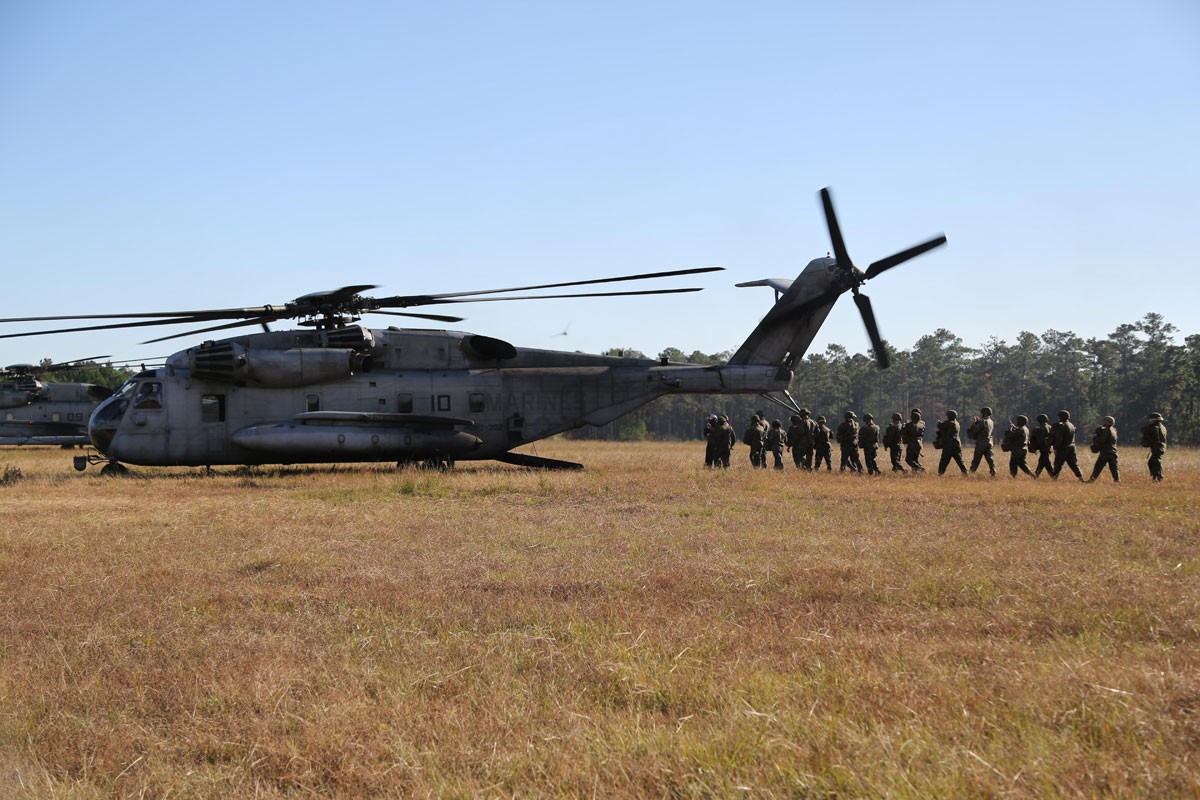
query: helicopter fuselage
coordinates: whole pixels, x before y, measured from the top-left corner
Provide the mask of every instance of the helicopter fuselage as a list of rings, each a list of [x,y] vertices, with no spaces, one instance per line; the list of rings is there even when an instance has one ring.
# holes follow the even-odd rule
[[[45,382],[30,378],[0,382],[0,445],[84,445],[88,443],[87,424],[90,415],[100,402],[112,393],[107,387],[87,383]]]
[[[92,442],[109,460],[153,466],[200,466],[281,463],[495,459],[524,444],[586,425],[603,425],[663,395],[675,393],[764,393],[786,389],[793,375],[788,368],[762,365],[699,365],[514,347],[500,340],[456,331],[348,327],[336,330],[267,332],[207,343],[172,355],[163,368],[137,374],[95,411],[88,426]]]

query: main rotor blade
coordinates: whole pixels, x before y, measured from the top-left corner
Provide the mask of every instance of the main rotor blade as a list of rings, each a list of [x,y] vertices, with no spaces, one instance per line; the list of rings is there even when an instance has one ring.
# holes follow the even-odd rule
[[[472,298],[458,299],[431,299],[426,304],[453,304],[479,302],[495,302],[519,300],[561,299],[572,298],[607,297],[668,294],[697,292],[703,290],[698,287],[687,288],[627,291],[620,292],[574,293],[567,294]]]
[[[464,321],[462,317],[443,315],[418,313],[412,312],[399,312],[379,310],[369,310],[362,313],[379,314],[393,316],[414,318],[435,321],[452,323]]]
[[[38,369],[45,371],[62,371],[77,368],[84,362],[97,362],[102,359],[112,358],[110,354],[90,357],[63,362],[54,363]]]
[[[239,320],[231,323],[200,329],[195,329],[154,339],[144,341],[140,344],[145,344],[156,343],[198,334],[222,330],[226,330],[239,327],[264,324],[270,322],[276,321],[278,318],[274,316],[264,316],[259,318],[244,320]]]
[[[822,189],[820,193],[832,246],[834,257],[839,268],[849,271],[854,267],[845,246],[831,198],[830,189],[827,187]]]
[[[521,291],[530,291],[636,280],[640,280],[697,274],[724,270],[723,266],[698,268],[639,274],[615,277],[496,289],[425,295],[403,295],[375,299],[376,307],[393,306],[407,307],[411,305],[419,305],[432,304],[447,298],[458,298]],[[583,296],[601,296],[599,295],[579,295]]]
[[[852,296],[859,310],[873,348],[879,369],[886,369],[890,364],[890,358],[883,343],[873,312],[869,298],[865,295],[857,293]]]
[[[872,263],[865,272],[865,279],[871,279],[885,271],[919,255],[947,243],[946,235],[940,235],[925,242]]]
[[[108,330],[141,327],[177,324],[188,324],[200,321],[207,321],[203,318],[184,317],[161,320],[157,319],[137,322],[118,323],[103,325],[97,325],[24,332],[11,334],[0,334],[0,339],[17,338],[51,334],[90,331],[95,330]]]
[[[192,319],[201,321],[205,320],[228,319],[261,315],[265,313],[272,313],[284,316],[291,314],[291,309],[285,306],[267,306],[243,308],[212,309],[166,312],[140,312],[76,315],[45,316],[20,318],[8,318],[0,319],[0,323],[81,320],[106,319],[148,319],[181,318],[185,321]],[[85,327],[78,330],[87,330]]]

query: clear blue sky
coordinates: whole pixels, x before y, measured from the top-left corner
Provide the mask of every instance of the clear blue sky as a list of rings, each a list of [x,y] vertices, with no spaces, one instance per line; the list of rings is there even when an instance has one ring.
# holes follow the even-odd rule
[[[377,283],[381,294],[443,292],[711,265],[728,270],[685,281],[706,291],[678,297],[466,305],[459,328],[505,338],[519,345],[598,351],[611,346],[712,352],[735,348],[770,305],[770,290],[732,288],[739,281],[793,275],[830,248],[815,192],[832,185],[851,254],[860,266],[944,230],[950,244],[868,284],[884,336],[901,348],[941,326],[972,343],[1054,328],[1097,337],[1155,310],[1187,334],[1200,332],[1200,6],[1191,0],[1041,3],[858,3],[289,2],[40,0],[0,3],[0,252],[5,316],[259,306],[350,283]],[[145,331],[0,340],[0,363],[101,354],[140,359],[197,343],[141,346]],[[843,297],[812,349],[836,342],[863,353],[869,346],[852,304]]]

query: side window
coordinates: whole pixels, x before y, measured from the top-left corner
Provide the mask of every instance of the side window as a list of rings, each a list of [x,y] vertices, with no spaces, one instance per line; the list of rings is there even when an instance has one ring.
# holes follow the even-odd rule
[[[306,397],[306,411],[311,412],[315,412],[320,410],[320,396],[317,394],[308,394]]]
[[[436,395],[436,411],[443,412],[450,411],[451,407],[450,399],[450,395]]]
[[[157,381],[148,381],[141,384],[135,397],[134,406],[137,409],[145,410],[162,409],[162,384]]]
[[[61,414],[57,412],[51,414],[51,422],[57,423],[61,421]]]
[[[225,421],[225,395],[221,394],[219,395],[210,394],[201,396],[201,418],[202,422],[221,422]]]
[[[412,413],[413,409],[413,395],[410,393],[401,393],[397,395],[397,411],[400,413]]]
[[[472,413],[481,413],[485,411],[485,397],[483,393],[471,393],[469,396],[469,411]]]

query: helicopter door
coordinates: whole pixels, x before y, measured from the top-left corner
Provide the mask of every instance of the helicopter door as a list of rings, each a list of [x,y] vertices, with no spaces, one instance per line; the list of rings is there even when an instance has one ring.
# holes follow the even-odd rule
[[[170,426],[168,425],[164,382],[156,379],[142,381],[135,391],[118,439],[117,457],[143,464],[153,465],[170,463]]]
[[[219,457],[225,450],[228,442],[226,395],[214,393],[201,395],[200,402],[200,446],[208,458],[215,462],[219,461]]]

